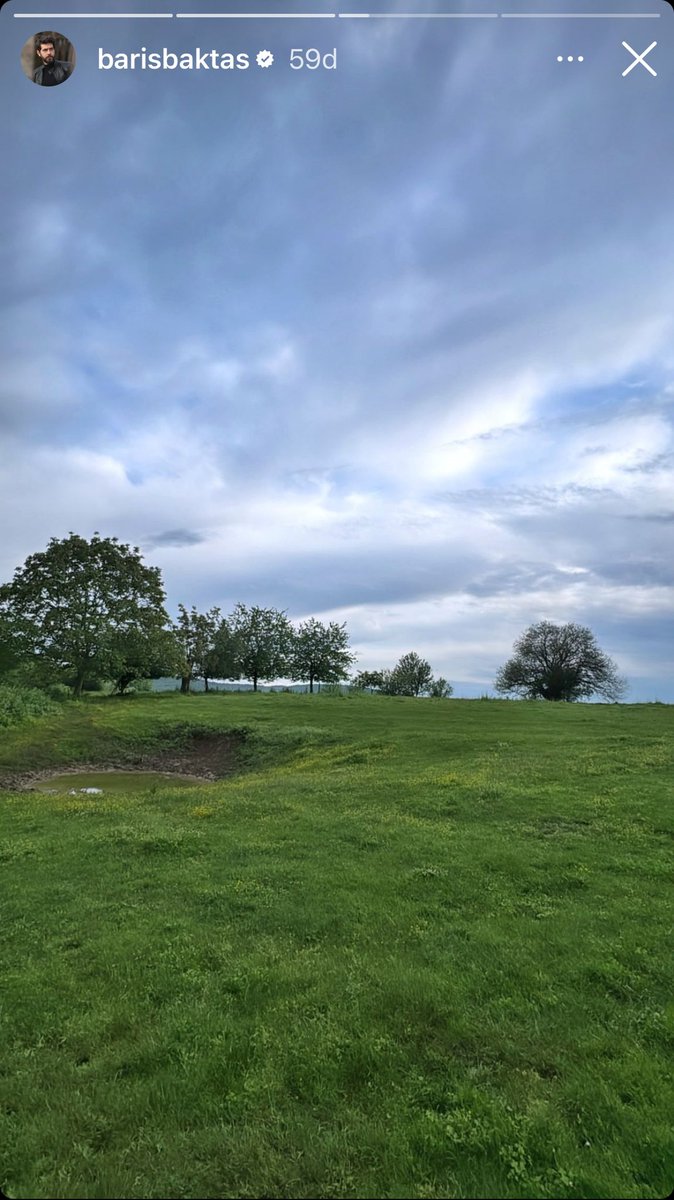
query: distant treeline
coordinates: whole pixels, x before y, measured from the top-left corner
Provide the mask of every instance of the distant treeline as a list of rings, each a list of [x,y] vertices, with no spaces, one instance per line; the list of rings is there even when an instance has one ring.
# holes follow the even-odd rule
[[[90,681],[111,681],[120,694],[142,679],[177,678],[184,694],[200,679],[207,692],[213,680],[247,681],[256,692],[261,681],[289,680],[306,685],[310,693],[318,683],[336,685],[347,679],[357,657],[351,649],[345,623],[323,623],[312,617],[294,626],[283,609],[238,603],[226,617],[217,605],[203,612],[180,604],[174,621],[165,609],[165,594],[159,568],[145,566],[139,548],[96,534],[89,540],[73,533],[64,539],[51,538],[46,550],[32,555],[16,570],[13,580],[0,588],[0,674],[28,684],[67,684],[78,697]],[[495,687],[498,692],[550,700],[574,700],[598,693],[608,699],[619,699],[626,689],[614,663],[600,650],[589,628],[571,624],[556,626],[542,620],[531,626],[516,643],[514,656],[497,672]],[[350,686],[387,695],[449,697],[453,690],[445,678],[434,678],[430,664],[413,651],[402,656],[393,668],[358,672]]]
[[[165,595],[159,568],[145,566],[138,548],[96,534],[89,540],[73,533],[64,539],[51,539],[45,551],[31,555],[9,583],[0,588],[0,672],[30,683],[68,685],[77,697],[87,688],[110,680],[120,694],[141,680],[177,678],[186,694],[198,680],[208,692],[212,680],[247,681],[255,692],[260,682],[287,679],[304,684],[311,693],[318,683],[330,685],[346,680],[356,658],[350,647],[346,623],[322,622],[312,617],[294,626],[284,610],[240,603],[225,617],[217,606],[202,612],[179,603],[177,616],[173,621],[165,609]],[[382,691],[395,685],[399,694],[417,695],[433,683],[429,665],[409,654],[392,671],[378,673]]]

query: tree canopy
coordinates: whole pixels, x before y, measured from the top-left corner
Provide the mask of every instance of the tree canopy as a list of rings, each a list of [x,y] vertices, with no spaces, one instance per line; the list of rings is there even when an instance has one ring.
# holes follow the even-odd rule
[[[217,606],[201,614],[194,605],[189,612],[183,604],[178,604],[179,616],[173,627],[173,633],[179,650],[178,663],[181,680],[181,692],[189,693],[192,677],[204,678],[205,687],[208,691],[208,680],[219,674],[216,658],[216,641],[221,623],[221,612]]]
[[[444,677],[437,677],[431,681],[429,689],[429,694],[432,698],[439,699],[449,698],[453,692],[453,688]]]
[[[127,640],[133,634],[134,655],[142,644],[147,651],[168,623],[159,569],[145,566],[138,548],[95,533],[90,541],[72,532],[66,539],[51,538],[46,550],[32,555],[16,571],[12,582],[0,588],[0,624],[9,634],[12,653],[22,661],[43,669],[48,676],[72,675],[74,695],[80,695],[85,678],[93,674],[115,679],[123,675]]]
[[[409,652],[401,657],[391,672],[385,673],[384,690],[387,694],[418,697],[421,693],[429,691],[433,679],[431,665],[415,652]]]
[[[241,675],[241,665],[242,647],[239,637],[234,632],[231,626],[230,619],[223,619],[218,626],[211,648],[204,660],[204,673],[205,689],[208,690],[208,679],[239,679]]]
[[[256,606],[249,607],[238,602],[228,620],[228,627],[236,643],[236,654],[240,676],[253,682],[253,690],[257,691],[258,681],[275,679],[283,676],[288,669],[288,660],[292,650],[293,636],[292,627],[285,613],[275,609]]]
[[[327,625],[311,618],[299,625],[293,636],[288,668],[291,678],[309,682],[309,691],[313,692],[313,682],[336,683],[345,678],[356,657],[349,649],[349,642],[346,624],[331,623]]]
[[[352,681],[353,686],[358,690],[370,690],[382,691],[384,682],[384,672],[381,670],[360,670],[354,677]]]
[[[624,697],[627,682],[619,676],[617,666],[599,647],[593,634],[589,628],[572,623],[559,626],[546,620],[529,626],[514,645],[514,655],[500,668],[495,681],[496,690],[501,693],[512,693],[528,699],[543,699],[553,701],[574,701],[597,694],[608,700],[616,701]]]
[[[150,680],[173,674],[180,666],[180,652],[175,636],[171,630],[157,628],[150,637],[140,628],[119,631],[114,634],[112,639],[117,665],[117,673],[113,679],[115,690],[122,695],[135,680]]]

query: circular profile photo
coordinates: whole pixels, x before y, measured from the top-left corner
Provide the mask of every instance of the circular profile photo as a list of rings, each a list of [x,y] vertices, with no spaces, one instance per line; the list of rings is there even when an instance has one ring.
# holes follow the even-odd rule
[[[24,74],[34,83],[40,86],[57,86],[65,82],[71,77],[76,65],[76,57],[74,48],[70,41],[60,33],[49,30],[36,33],[26,41],[21,52],[21,64]]]

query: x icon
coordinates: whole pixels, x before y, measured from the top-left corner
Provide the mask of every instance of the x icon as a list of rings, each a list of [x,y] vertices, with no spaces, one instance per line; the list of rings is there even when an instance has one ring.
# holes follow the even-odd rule
[[[644,51],[640,54],[633,49],[627,42],[623,41],[621,45],[634,56],[634,61],[622,73],[623,78],[630,72],[640,63],[654,77],[658,74],[649,64],[644,61],[646,56],[658,45],[656,40]]]

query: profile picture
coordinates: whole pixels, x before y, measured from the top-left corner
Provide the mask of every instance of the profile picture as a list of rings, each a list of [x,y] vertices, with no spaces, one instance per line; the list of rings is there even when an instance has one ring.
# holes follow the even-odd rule
[[[65,82],[71,77],[76,65],[76,57],[74,48],[70,41],[61,34],[53,31],[44,30],[36,33],[26,41],[21,52],[21,65],[25,75],[34,83],[40,86],[57,86]]]

